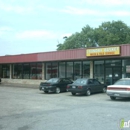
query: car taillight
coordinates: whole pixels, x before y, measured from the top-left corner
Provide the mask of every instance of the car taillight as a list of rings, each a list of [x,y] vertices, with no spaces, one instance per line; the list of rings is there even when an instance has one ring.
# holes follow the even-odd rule
[[[70,86],[67,86],[68,89]]]
[[[111,90],[124,91],[130,91],[130,88],[124,88],[118,87],[120,88],[112,87],[114,88],[108,87],[107,90]]]
[[[78,86],[79,89],[82,89],[82,86]]]
[[[125,89],[128,91],[130,91],[130,88]]]

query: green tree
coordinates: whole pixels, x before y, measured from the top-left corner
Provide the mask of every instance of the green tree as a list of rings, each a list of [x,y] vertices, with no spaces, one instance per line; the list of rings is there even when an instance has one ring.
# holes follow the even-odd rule
[[[82,31],[80,33],[78,32],[75,33],[70,36],[71,37],[66,38],[63,44],[58,44],[57,46],[57,50],[64,50],[69,49],[82,48],[86,48],[88,46],[93,46],[91,45],[92,41],[90,38],[90,36],[93,36],[93,32],[94,33],[92,28],[88,25],[86,27],[82,28]]]
[[[102,23],[99,27],[94,29],[92,28],[88,25],[82,28],[81,32],[77,32],[70,36],[71,37],[66,38],[63,44],[58,44],[57,46],[57,50],[63,50],[70,49],[81,48],[92,47],[97,45],[102,46],[114,45],[125,44],[130,43],[130,27],[129,27],[124,23],[121,21],[114,21],[110,22],[106,22]]]
[[[83,39],[82,38],[81,33],[76,32],[76,33],[71,35],[70,37],[66,38],[63,44],[58,44],[57,47],[58,47],[57,50],[62,50],[71,49],[80,48],[84,47]]]
[[[102,23],[102,25],[95,29],[95,36],[97,39],[99,45],[101,46],[114,45],[125,44],[129,42],[130,42],[129,37],[130,39],[130,27],[129,27],[124,23],[121,21],[113,21],[111,22],[106,22]]]

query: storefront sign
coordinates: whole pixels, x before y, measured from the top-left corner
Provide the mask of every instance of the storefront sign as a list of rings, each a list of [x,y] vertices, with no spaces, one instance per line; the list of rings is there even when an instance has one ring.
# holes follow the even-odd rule
[[[116,55],[120,55],[120,47],[119,46],[117,47],[108,47],[102,48],[88,49],[86,51],[86,55],[87,57],[98,56],[103,56]]]

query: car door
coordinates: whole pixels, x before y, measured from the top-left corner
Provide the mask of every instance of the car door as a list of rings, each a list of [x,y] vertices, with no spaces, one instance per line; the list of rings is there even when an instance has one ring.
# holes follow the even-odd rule
[[[91,90],[92,93],[96,91],[95,90],[96,88],[94,84],[93,79],[89,79],[88,81],[88,85],[87,85]]]
[[[98,92],[102,91],[102,86],[100,82],[98,80],[94,79],[93,80],[95,90],[93,91]]]
[[[66,78],[64,79],[63,80],[63,84],[62,88],[63,86],[63,91],[66,91],[67,87],[67,85],[72,83],[72,81]]]
[[[65,84],[63,79],[60,79],[58,86],[62,92],[63,91],[64,91]]]

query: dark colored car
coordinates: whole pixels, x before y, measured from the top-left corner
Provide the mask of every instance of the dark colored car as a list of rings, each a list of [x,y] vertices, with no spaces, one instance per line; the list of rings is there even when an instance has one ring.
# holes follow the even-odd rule
[[[53,78],[49,79],[49,80],[45,82],[41,82],[39,88],[41,90],[45,92],[45,93],[52,92],[59,93],[67,90],[67,85],[72,83],[74,82],[67,78]]]
[[[0,84],[1,82],[1,76],[0,78]]]
[[[88,96],[92,94],[90,93],[102,92],[106,92],[106,85],[105,84],[101,84],[97,79],[82,78],[76,80],[72,83],[74,84],[68,84],[67,86],[67,90],[73,94],[71,95],[76,95],[76,93],[85,94]]]

